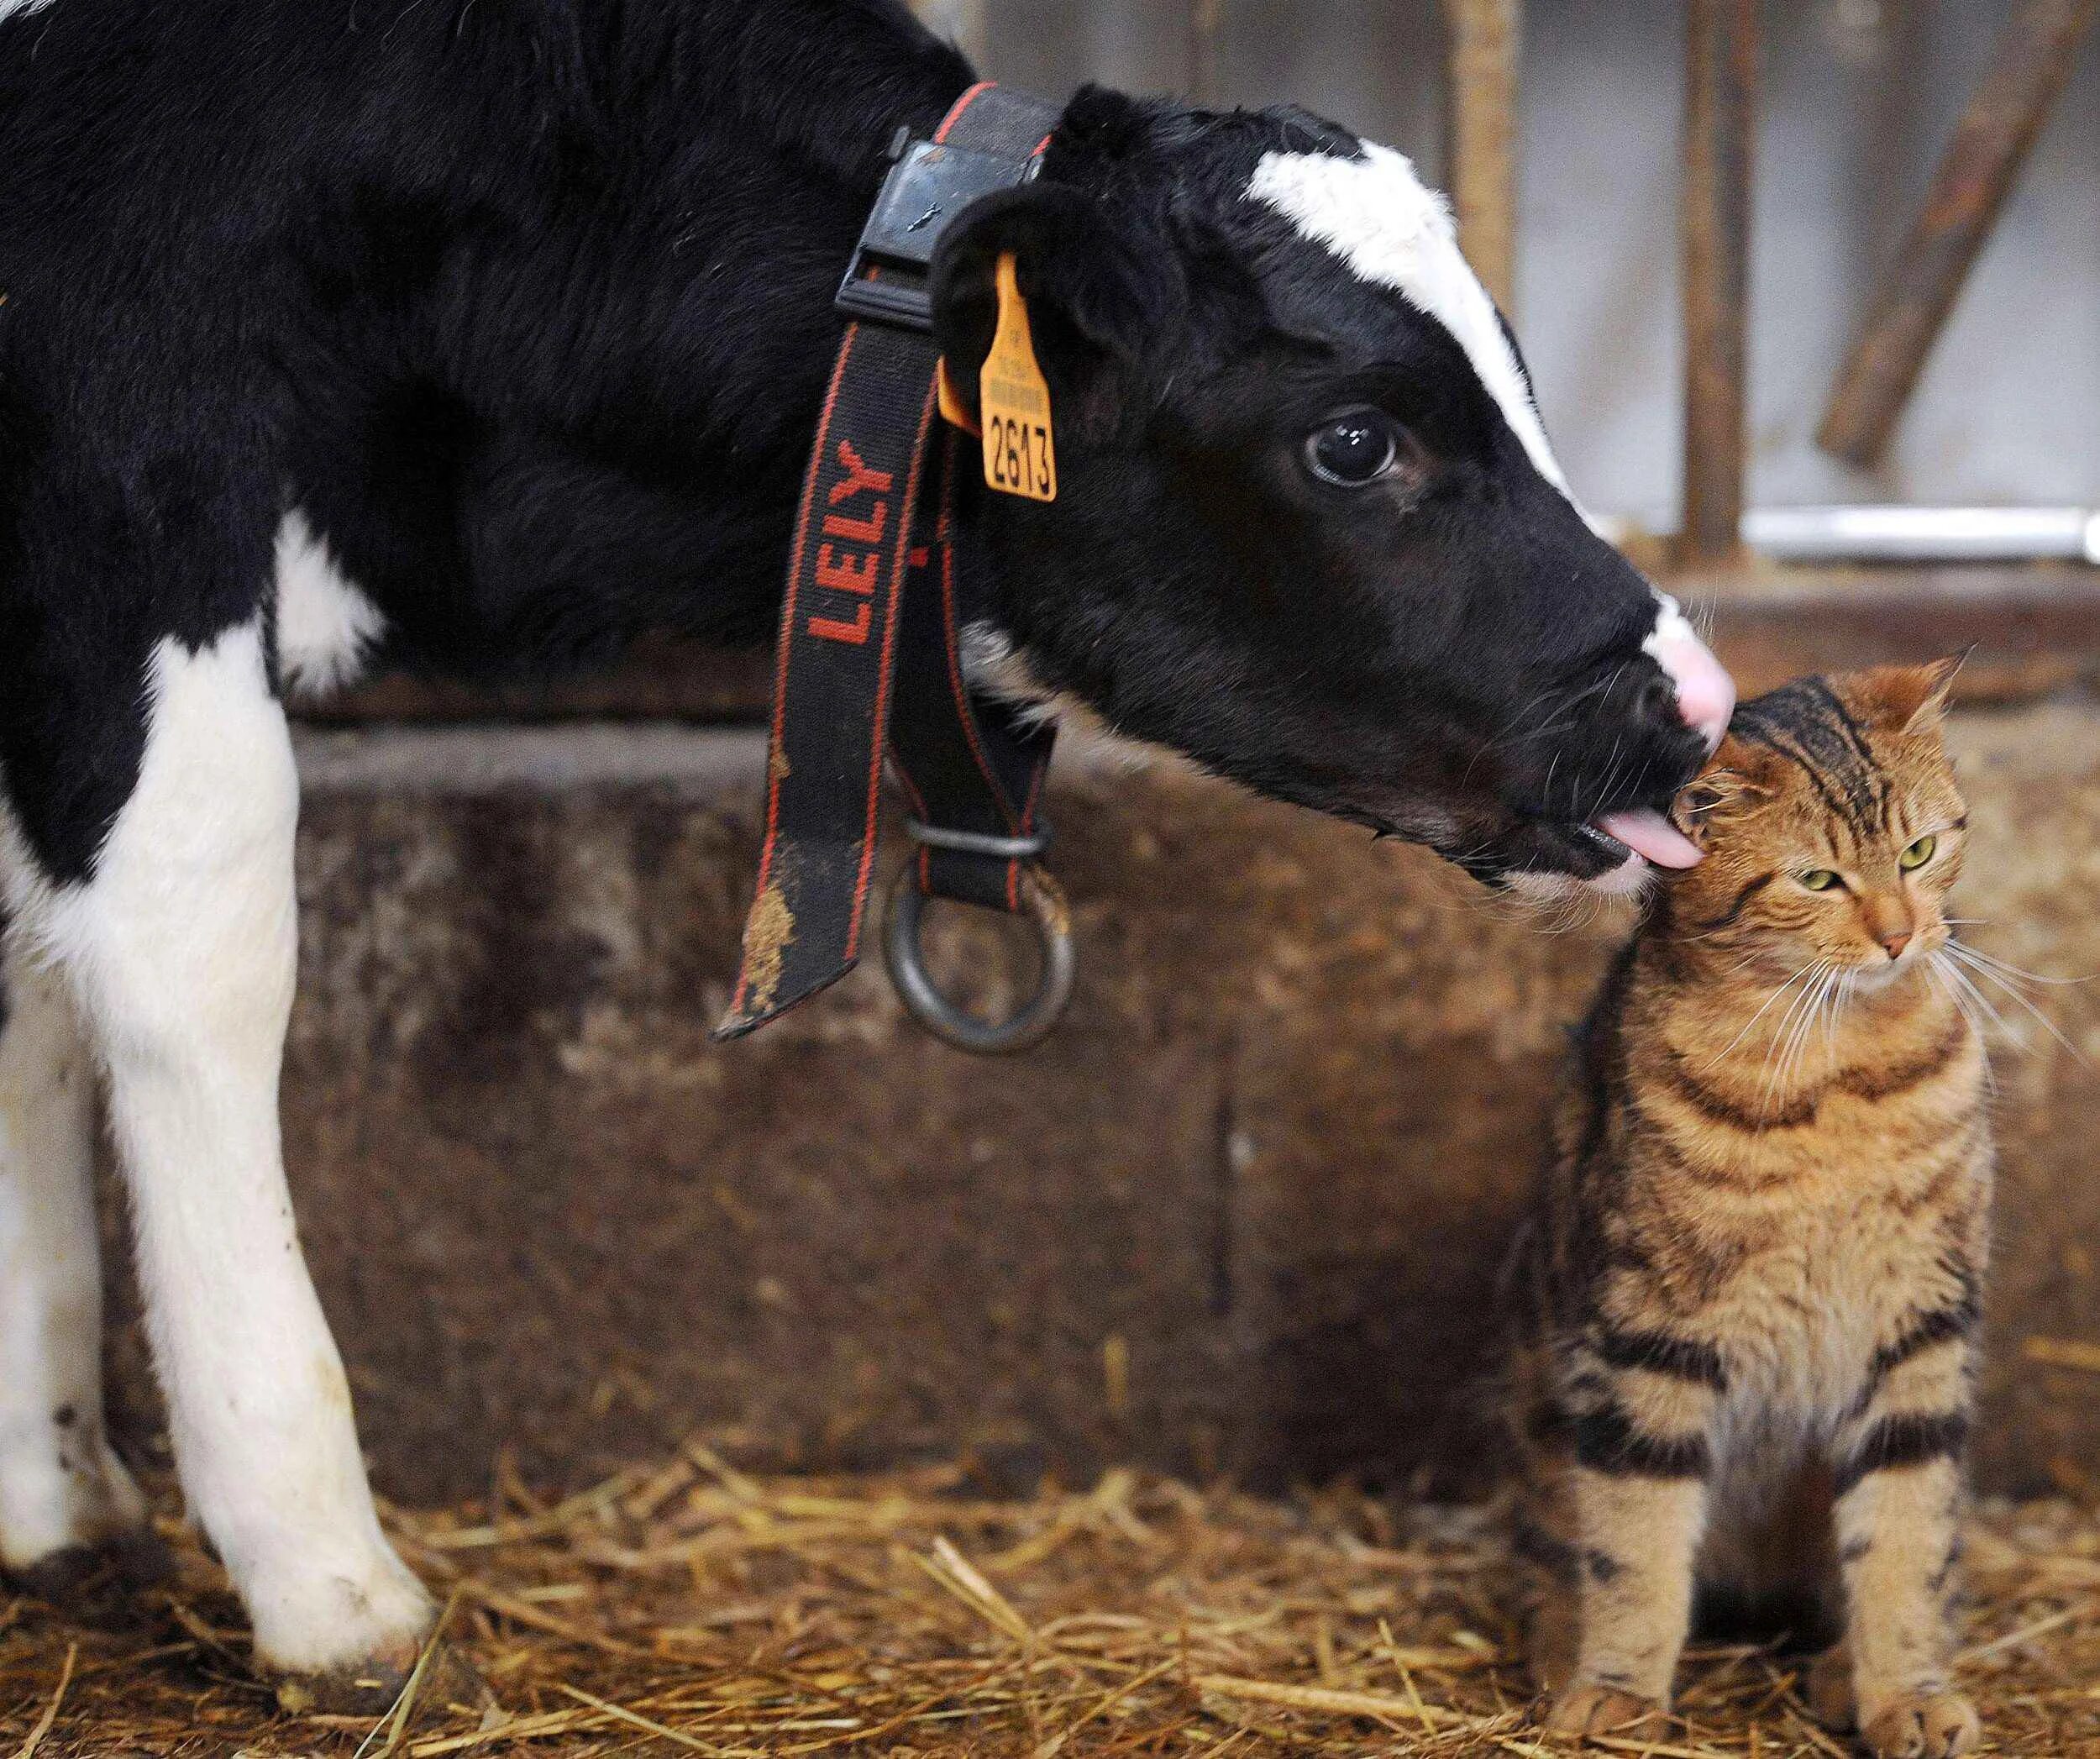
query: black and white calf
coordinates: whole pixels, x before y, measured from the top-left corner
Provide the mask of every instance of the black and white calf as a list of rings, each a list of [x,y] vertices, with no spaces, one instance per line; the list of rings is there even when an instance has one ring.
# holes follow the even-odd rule
[[[9,926],[0,1070],[0,1562],[21,1571],[133,1528],[142,1503],[101,1434],[96,1248],[87,1194],[92,1072],[103,1076],[186,1493],[249,1607],[263,1665],[296,1674],[385,1676],[411,1656],[431,1609],[373,1519],[340,1364],[302,1265],[281,1165],[276,1092],[294,970],[296,778],[280,690],[334,682],[375,660],[477,670],[596,655],[644,627],[746,639],[770,631],[803,459],[839,332],[830,300],[899,123],[930,132],[970,75],[886,0],[0,0],[0,869]],[[973,643],[989,665],[1261,790],[1433,845],[1492,884],[1625,887],[1685,853],[1654,811],[1718,737],[1732,690],[1673,607],[1593,534],[1565,491],[1511,339],[1406,160],[1298,111],[1219,116],[1087,90],[1064,112],[1037,183],[973,209],[936,265],[938,330],[959,385],[974,386],[990,328],[990,265],[1015,249],[1058,413],[1061,497],[1051,507],[972,495],[958,515],[996,597]]]

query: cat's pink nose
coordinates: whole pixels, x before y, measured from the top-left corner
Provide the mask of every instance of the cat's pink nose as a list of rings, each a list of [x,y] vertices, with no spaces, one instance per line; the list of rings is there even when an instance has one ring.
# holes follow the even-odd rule
[[[1644,648],[1672,681],[1681,718],[1704,738],[1709,753],[1719,745],[1725,734],[1736,701],[1736,688],[1730,675],[1693,630],[1674,599],[1658,594],[1660,607],[1654,628],[1643,643]]]
[[[1905,930],[1883,936],[1882,944],[1891,960],[1899,958],[1914,937],[1911,930]]]

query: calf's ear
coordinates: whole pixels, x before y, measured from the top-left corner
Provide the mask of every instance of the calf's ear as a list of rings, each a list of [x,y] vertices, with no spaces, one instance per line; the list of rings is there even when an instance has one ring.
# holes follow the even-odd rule
[[[1174,328],[1187,297],[1179,265],[1163,239],[1142,241],[1114,221],[1097,201],[1066,185],[1037,183],[984,197],[969,208],[943,239],[932,264],[931,284],[936,333],[955,390],[975,416],[979,372],[992,341],[997,321],[996,266],[1002,254],[1012,251],[1038,359],[1053,395],[1084,397],[1103,381],[1104,370],[1143,362]]]

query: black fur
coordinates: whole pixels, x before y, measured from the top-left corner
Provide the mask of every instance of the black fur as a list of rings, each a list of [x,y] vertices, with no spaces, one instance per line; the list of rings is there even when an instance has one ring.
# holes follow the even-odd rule
[[[57,0],[0,31],[0,776],[31,849],[55,878],[81,880],[136,778],[144,667],[165,638],[194,645],[257,613],[282,512],[296,504],[388,619],[388,659],[468,674],[591,659],[647,629],[756,641],[772,629],[798,479],[840,326],[830,299],[899,123],[928,132],[971,76],[964,63],[889,0]],[[1447,333],[1242,196],[1265,150],[1358,151],[1348,133],[1294,109],[1218,117],[1088,90],[1064,113],[1038,184],[969,215],[937,265],[938,328],[966,387],[986,344],[994,253],[1017,250],[1058,410],[1062,497],[1047,508],[971,492],[962,521],[995,595],[990,612],[1044,682],[1084,698],[1116,728],[1167,744],[1261,790],[1430,843],[1491,881],[1525,868],[1594,874],[1622,853],[1579,826],[1603,809],[1663,800],[1700,756],[1642,642],[1655,618],[1648,587],[1539,475]],[[1341,494],[1299,467],[1304,436],[1338,410],[1368,401],[1400,417],[1412,438],[1407,485]]]
[[[1889,1373],[1928,1348],[1952,1340],[1973,1338],[1982,1321],[1982,1295],[1977,1276],[1965,1268],[1962,1275],[1963,1290],[1959,1299],[1950,1305],[1919,1313],[1898,1338],[1877,1349],[1870,1364],[1860,1408],[1863,1411]]]
[[[1665,1478],[1703,1478],[1709,1473],[1712,1462],[1710,1444],[1703,1433],[1673,1438],[1658,1438],[1646,1435],[1622,1407],[1609,1402],[1576,1417],[1573,1425],[1576,1457],[1584,1468],[1609,1475]]]
[[[1608,1367],[1619,1370],[1643,1370],[1704,1385],[1717,1392],[1725,1392],[1729,1379],[1720,1352],[1711,1344],[1657,1331],[1614,1330],[1600,1323],[1586,1338],[1592,1350]]]
[[[1841,1639],[1845,1633],[1841,1599],[1818,1582],[1753,1588],[1703,1577],[1695,1583],[1691,1630],[1695,1641],[1714,1645],[1772,1645],[1783,1657],[1816,1656]]]
[[[1730,727],[1736,736],[1775,750],[1803,768],[1830,812],[1851,822],[1864,835],[1885,832],[1890,792],[1882,766],[1868,749],[1863,732],[1822,678],[1796,680],[1741,706]]]
[[[1958,1411],[1932,1415],[1900,1414],[1882,1418],[1855,1447],[1836,1472],[1833,1493],[1840,1499],[1872,1473],[1921,1464],[1939,1458],[1959,1459],[1966,1448],[1971,1424],[1966,1412]]]

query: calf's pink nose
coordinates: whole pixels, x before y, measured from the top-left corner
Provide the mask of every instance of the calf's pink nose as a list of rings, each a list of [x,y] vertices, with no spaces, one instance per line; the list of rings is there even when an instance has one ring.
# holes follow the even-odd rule
[[[1709,752],[1719,745],[1726,730],[1737,697],[1734,680],[1693,630],[1674,601],[1664,596],[1654,629],[1643,644],[1645,649],[1672,680],[1683,720],[1705,738]]]

